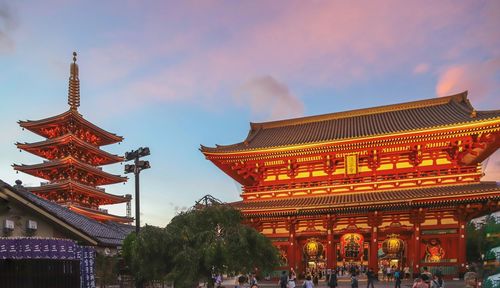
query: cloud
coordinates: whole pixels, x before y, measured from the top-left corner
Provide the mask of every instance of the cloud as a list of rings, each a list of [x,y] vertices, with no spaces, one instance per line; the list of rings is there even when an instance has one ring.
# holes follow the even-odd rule
[[[446,68],[440,73],[437,85],[436,86],[436,93],[439,97],[453,94],[468,90],[470,97],[478,101],[483,101],[489,98],[495,99],[493,93],[498,94],[498,90],[500,89],[500,84],[498,80],[500,76],[500,57],[498,58],[494,58],[481,62],[458,65],[453,65]]]
[[[0,52],[9,52],[13,51],[15,47],[15,43],[13,37],[12,39],[12,34],[18,25],[17,18],[11,9],[7,4],[0,2]]]
[[[292,94],[288,87],[271,76],[263,76],[261,77],[253,78],[242,85],[235,95],[235,101],[241,105],[249,106],[253,115],[267,120],[274,119],[272,120],[301,116],[304,110],[304,105],[296,96]]]
[[[413,71],[414,74],[424,74],[428,72],[430,68],[430,65],[427,63],[421,63],[416,66],[415,67]]]
[[[321,1],[309,2],[291,0],[263,2],[206,1],[201,8],[199,1],[184,1],[171,5],[161,1],[142,5],[132,2],[124,6],[109,5],[113,13],[102,13],[102,15],[126,15],[129,20],[116,25],[116,18],[96,19],[96,24],[104,24],[91,37],[96,40],[91,49],[81,51],[81,80],[101,94],[104,99],[95,100],[112,104],[120,99],[116,113],[123,113],[149,105],[178,102],[211,107],[215,103],[229,105],[235,104],[233,92],[248,79],[256,79],[261,75],[271,75],[282,82],[293,83],[296,90],[306,87],[338,89],[361,84],[403,71],[417,74],[428,73],[436,67],[445,67],[439,75],[444,77],[445,69],[494,57],[500,46],[500,18],[496,17],[499,5],[491,1],[478,5],[468,2],[444,1],[432,2],[433,9],[419,1],[407,1],[358,2]],[[280,117],[288,114],[275,108],[262,117]],[[292,106],[292,114],[300,114],[303,104]],[[76,31],[73,22],[68,21],[67,31]],[[300,97],[316,97],[313,93],[303,92]],[[258,99],[245,104],[261,105]],[[82,38],[89,37],[88,32]]]
[[[498,150],[487,159],[483,162],[483,171],[486,175],[481,179],[484,181],[498,181],[499,178],[500,180],[500,150]]]

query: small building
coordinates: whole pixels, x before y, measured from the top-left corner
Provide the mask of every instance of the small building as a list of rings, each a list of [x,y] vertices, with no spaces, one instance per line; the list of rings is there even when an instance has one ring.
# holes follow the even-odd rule
[[[34,281],[48,281],[47,287],[74,287],[74,281],[82,282],[81,287],[95,287],[95,252],[107,256],[117,255],[125,238],[136,227],[111,221],[101,222],[75,212],[68,208],[51,201],[39,197],[22,187],[19,180],[14,187],[0,180],[0,221],[1,225],[0,250],[0,282],[7,287],[28,287]],[[45,273],[47,268],[52,270],[51,275]],[[54,280],[56,275],[60,276],[58,280]]]

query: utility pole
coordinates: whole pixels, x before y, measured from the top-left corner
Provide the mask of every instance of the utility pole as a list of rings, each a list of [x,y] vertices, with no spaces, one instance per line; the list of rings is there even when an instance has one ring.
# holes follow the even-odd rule
[[[134,173],[135,177],[135,211],[136,215],[135,219],[136,229],[136,234],[138,235],[140,231],[140,179],[139,175],[141,171],[150,168],[150,164],[149,161],[140,160],[140,158],[146,156],[150,155],[150,149],[147,147],[142,147],[138,149],[130,151],[125,153],[125,157],[126,161],[134,160],[134,164],[125,164],[125,173]]]

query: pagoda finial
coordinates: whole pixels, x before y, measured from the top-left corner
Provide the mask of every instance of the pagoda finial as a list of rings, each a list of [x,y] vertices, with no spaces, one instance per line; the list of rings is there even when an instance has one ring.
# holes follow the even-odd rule
[[[70,107],[71,110],[77,110],[80,105],[80,86],[78,74],[79,74],[78,66],[76,63],[77,58],[76,60],[77,53],[73,51],[73,63],[71,63],[70,68],[69,86],[68,95],[68,103]]]

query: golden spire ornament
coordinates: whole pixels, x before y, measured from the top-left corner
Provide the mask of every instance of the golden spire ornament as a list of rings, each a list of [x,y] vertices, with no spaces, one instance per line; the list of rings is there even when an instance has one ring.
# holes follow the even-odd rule
[[[77,58],[76,60],[77,53],[73,51],[73,63],[71,63],[70,68],[69,86],[68,93],[68,103],[70,107],[71,110],[75,110],[76,111],[80,105],[80,86],[78,74],[79,74],[78,66],[76,63]]]

